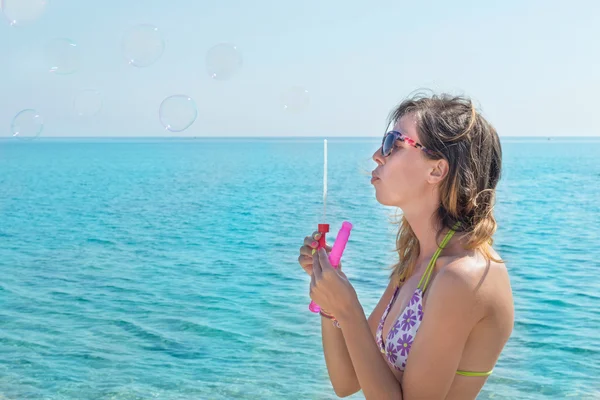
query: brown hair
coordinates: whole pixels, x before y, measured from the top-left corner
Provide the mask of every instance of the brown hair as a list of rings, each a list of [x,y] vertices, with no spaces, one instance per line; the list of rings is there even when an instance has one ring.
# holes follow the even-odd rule
[[[403,101],[389,116],[388,126],[395,123],[404,115],[411,114],[415,116],[420,143],[435,154],[422,153],[427,157],[433,159],[445,159],[449,165],[449,172],[440,185],[440,204],[436,213],[441,225],[438,231],[438,237],[446,228],[450,229],[459,221],[457,232],[468,238],[466,249],[479,249],[486,259],[502,262],[493,258],[491,250],[493,243],[492,237],[498,227],[493,214],[496,187],[500,179],[502,151],[500,141],[496,131],[475,108],[471,100],[462,96],[453,96],[446,94],[428,96],[419,93]],[[419,253],[419,243],[406,218],[402,216],[399,226],[396,243],[399,260],[392,268],[391,279],[409,278],[414,271]]]

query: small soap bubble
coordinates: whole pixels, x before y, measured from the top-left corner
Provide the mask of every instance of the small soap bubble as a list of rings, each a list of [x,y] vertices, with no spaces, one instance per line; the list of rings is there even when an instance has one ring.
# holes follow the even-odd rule
[[[207,72],[212,79],[219,80],[228,80],[242,67],[242,57],[236,46],[226,43],[222,43],[214,46],[207,52],[206,59],[206,64]]]
[[[304,88],[300,86],[293,86],[284,91],[281,95],[281,102],[283,106],[284,110],[291,112],[300,112],[304,111],[308,108],[310,101],[309,92]]]
[[[25,140],[31,140],[37,138],[43,130],[43,119],[35,109],[24,109],[15,115],[11,123],[11,133],[14,138]]]
[[[0,0],[0,7],[5,17],[9,22],[11,26],[24,25],[35,21],[40,18],[42,14],[43,14],[47,4],[47,0]]]
[[[79,56],[79,48],[73,41],[67,38],[58,38],[50,41],[46,47],[46,55],[48,62],[50,72],[61,75],[71,74],[77,71],[80,59]]]
[[[155,63],[163,54],[165,46],[165,42],[159,29],[155,26],[148,24],[141,24],[130,28],[124,35],[122,43],[122,51],[128,63],[133,66],[138,67],[147,67]]]
[[[90,117],[95,115],[99,112],[102,107],[102,97],[101,93],[97,90],[93,89],[86,89],[79,92],[75,97],[73,102],[73,106],[75,111],[79,116],[84,117]]]
[[[159,116],[161,124],[170,132],[180,132],[185,130],[191,126],[196,120],[198,113],[195,101],[187,95],[173,95],[164,99],[159,108]]]

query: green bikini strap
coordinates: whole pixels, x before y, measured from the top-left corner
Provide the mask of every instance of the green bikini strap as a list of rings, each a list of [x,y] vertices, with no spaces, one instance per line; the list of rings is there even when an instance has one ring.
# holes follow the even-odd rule
[[[485,372],[481,372],[463,371],[460,370],[456,371],[456,374],[469,377],[481,377],[490,376],[493,372],[493,370],[492,370]]]
[[[460,221],[454,224],[453,228],[448,231],[442,242],[432,257],[428,265],[426,270],[421,279],[417,287],[421,289],[424,292],[427,286],[432,272],[436,262],[441,252],[455,233],[455,229],[457,229],[460,224]]]

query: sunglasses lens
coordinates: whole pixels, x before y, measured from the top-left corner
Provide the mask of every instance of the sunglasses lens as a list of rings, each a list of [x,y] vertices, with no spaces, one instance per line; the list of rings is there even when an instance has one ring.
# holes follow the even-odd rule
[[[391,151],[393,148],[395,140],[395,134],[391,133],[388,133],[384,139],[384,141],[382,147],[382,151],[384,155],[385,156],[390,155]]]

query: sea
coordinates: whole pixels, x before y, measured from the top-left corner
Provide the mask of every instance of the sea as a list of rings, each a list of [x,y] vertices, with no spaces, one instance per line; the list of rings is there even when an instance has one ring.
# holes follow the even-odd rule
[[[32,141],[0,140],[0,399],[335,399],[323,358],[319,317],[309,311],[309,278],[296,261],[304,239],[323,221],[331,225],[329,244],[344,220],[354,225],[343,259],[344,268],[368,316],[386,287],[389,268],[397,259],[394,247],[398,210],[377,203],[369,177],[376,164],[371,158],[380,143],[380,138],[121,138],[41,138]],[[600,399],[600,137],[503,138],[503,169],[495,210],[498,226],[494,246],[507,263],[514,295],[516,319],[513,334],[478,399]],[[327,139],[327,191],[324,187],[324,139]],[[350,399],[365,399],[360,391]]]

